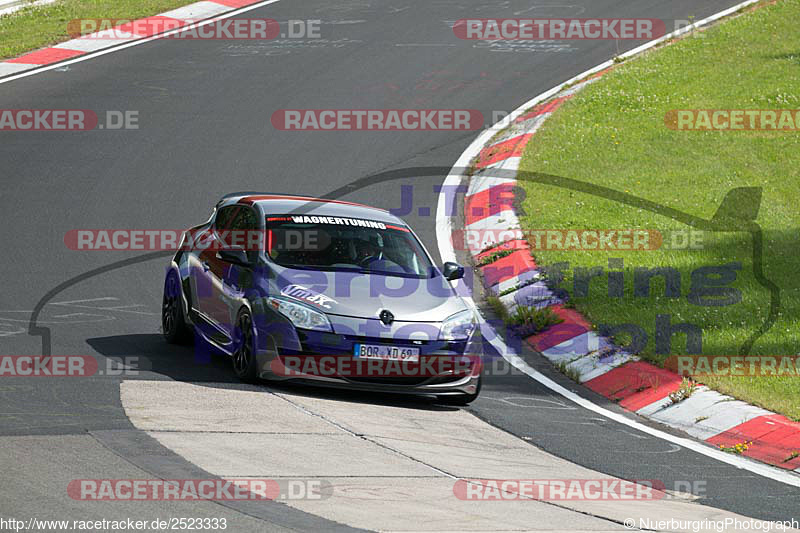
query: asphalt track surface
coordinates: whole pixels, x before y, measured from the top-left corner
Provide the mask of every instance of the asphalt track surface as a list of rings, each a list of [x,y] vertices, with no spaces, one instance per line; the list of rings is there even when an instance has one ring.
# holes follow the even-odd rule
[[[160,303],[165,256],[140,261],[136,252],[77,252],[64,247],[64,232],[78,228],[182,228],[205,220],[219,196],[232,191],[253,190],[322,196],[343,190],[361,177],[409,167],[450,167],[478,132],[281,132],[270,126],[272,112],[287,108],[397,109],[404,108],[479,109],[489,121],[493,111],[510,111],[526,100],[640,42],[566,41],[510,50],[456,39],[447,23],[465,17],[635,17],[664,19],[671,30],[673,19],[702,18],[732,5],[735,1],[688,1],[574,0],[567,5],[511,1],[283,1],[245,13],[247,18],[322,19],[322,38],[287,42],[166,40],[154,42],[0,85],[0,108],[138,110],[139,130],[120,131],[0,133],[4,281],[0,301],[2,354],[41,354],[41,338],[26,335],[29,315],[43,294],[66,280],[111,263],[124,262],[118,267],[69,287],[45,305],[38,323],[52,329],[52,354],[90,354],[100,359],[137,356],[145,370],[123,379],[236,382],[226,360],[198,363],[191,349],[167,346],[159,335]],[[0,382],[0,472],[0,516],[37,516],[74,519],[132,515],[176,515],[174,504],[154,502],[88,511],[65,498],[63,484],[71,478],[126,478],[170,463],[176,477],[199,477],[196,467],[181,460],[132,427],[120,404],[120,376],[108,375],[89,378],[3,378]],[[477,416],[553,454],[598,471],[623,478],[705,482],[705,491],[698,502],[758,518],[787,520],[795,517],[800,490],[740,470],[601,418],[575,406],[524,375],[488,377],[480,398],[468,408]],[[388,208],[400,208],[402,185],[413,185],[413,212],[405,216],[434,256],[438,255],[434,227],[437,192],[445,174],[351,188],[342,198]],[[192,508],[197,516],[228,516],[236,528],[331,528],[332,523],[277,505],[266,510],[206,503]],[[526,354],[527,361],[548,376],[612,410],[617,407],[564,379],[533,354]],[[308,390],[309,394],[359,403],[364,395]]]

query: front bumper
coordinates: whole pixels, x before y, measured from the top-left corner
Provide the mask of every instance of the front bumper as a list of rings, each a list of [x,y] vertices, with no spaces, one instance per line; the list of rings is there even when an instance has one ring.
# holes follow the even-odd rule
[[[271,371],[262,374],[261,378],[273,381],[279,381],[359,391],[419,395],[451,396],[474,395],[479,389],[481,377],[479,372],[471,375],[449,378],[442,382],[436,382],[436,378],[413,384],[402,384],[390,382],[382,382],[378,379],[371,381],[356,380],[345,378],[314,376],[280,377]]]
[[[260,376],[268,380],[294,382],[364,391],[445,396],[472,395],[478,391],[483,367],[482,340],[477,330],[469,340],[457,342],[416,340],[311,332],[296,329],[297,342],[275,343],[271,350],[259,350],[257,354]],[[420,349],[420,364],[367,360],[361,360],[354,357],[355,345],[360,344],[380,344]]]

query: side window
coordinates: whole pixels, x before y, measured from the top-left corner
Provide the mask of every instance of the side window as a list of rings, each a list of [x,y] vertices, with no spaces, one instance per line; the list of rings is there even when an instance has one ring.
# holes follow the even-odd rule
[[[239,210],[239,211],[234,218],[230,226],[230,229],[235,230],[258,230],[258,221],[256,216],[252,209],[246,207]]]
[[[251,232],[256,232],[259,228],[258,219],[253,209],[246,207],[242,207],[235,215],[230,224],[230,230],[233,232],[238,232],[237,238],[239,239],[240,244],[244,245],[249,259],[253,263],[257,262],[259,254],[259,249],[264,247],[257,245],[253,250],[253,241]]]
[[[240,207],[235,205],[219,208],[214,224],[215,229],[220,230],[224,230],[231,229],[231,222]]]

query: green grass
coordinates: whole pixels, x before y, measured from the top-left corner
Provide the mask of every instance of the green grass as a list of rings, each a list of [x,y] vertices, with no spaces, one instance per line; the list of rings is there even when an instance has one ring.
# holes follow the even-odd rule
[[[197,0],[60,0],[55,3],[37,7],[26,7],[16,12],[0,17],[0,59],[15,57],[29,51],[71,39],[67,26],[70,21],[76,19],[102,18],[135,19],[153,15],[192,3]]]
[[[568,362],[564,361],[558,361],[555,365],[558,370],[569,378],[579,384],[582,376],[580,371],[574,367],[570,367]]]
[[[531,306],[518,306],[510,318],[512,324],[520,326],[529,326],[533,331],[529,334],[534,334],[542,331],[553,325],[564,322],[551,308],[547,307],[539,309]]]
[[[549,308],[538,309],[534,307],[524,306],[519,306],[515,309],[514,313],[510,313],[499,297],[495,296],[489,296],[486,300],[489,308],[507,325],[514,329],[516,333],[520,336],[526,337],[540,332],[551,326],[564,321]]]
[[[501,250],[490,254],[482,259],[477,265],[479,267],[488,265],[495,262],[500,259],[509,255],[510,255],[517,250]]]
[[[795,24],[800,18],[800,0],[782,0],[700,32],[701,38],[688,38],[617,66],[613,71],[569,101],[544,125],[526,149],[520,170],[559,176],[597,185],[657,203],[703,219],[711,219],[728,191],[736,187],[763,187],[757,222],[764,232],[763,273],[780,288],[781,310],[774,325],[751,346],[751,355],[792,355],[800,352],[800,215],[797,197],[800,190],[800,132],[698,132],[669,130],[664,123],[665,112],[675,109],[800,109],[800,35]],[[667,355],[656,353],[654,339],[656,314],[669,314],[673,323],[688,322],[703,329],[703,355],[736,355],[769,315],[770,292],[754,279],[752,234],[741,231],[705,231],[702,250],[612,251],[536,251],[537,262],[546,265],[565,260],[571,265],[561,286],[573,295],[574,267],[603,267],[608,272],[608,258],[624,259],[624,297],[608,297],[608,275],[591,280],[587,297],[573,298],[574,306],[595,324],[634,324],[643,328],[649,337],[641,356],[662,365]],[[673,218],[609,198],[534,181],[527,182],[522,228],[605,229],[645,228],[667,231],[692,229]],[[792,377],[713,377],[699,378],[702,382],[736,397],[800,419],[800,379]],[[687,302],[692,270],[734,261],[743,263],[733,287],[742,292],[742,302],[720,307],[704,307]],[[636,267],[675,267],[681,274],[681,298],[665,298],[663,281],[655,279],[648,297],[633,297],[633,272]],[[686,353],[685,336],[674,335],[670,354]],[[747,208],[735,201],[734,211]]]
[[[487,299],[487,304],[494,312],[500,320],[507,324],[511,323],[511,318],[508,310],[502,302],[499,297],[493,296],[488,296]]]
[[[683,378],[681,385],[677,390],[669,394],[669,405],[677,404],[691,397],[697,388],[697,383],[687,378]]]

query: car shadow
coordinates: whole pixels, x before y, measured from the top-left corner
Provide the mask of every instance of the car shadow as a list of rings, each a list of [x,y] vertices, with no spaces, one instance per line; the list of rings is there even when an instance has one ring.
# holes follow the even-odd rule
[[[190,382],[196,385],[217,388],[252,391],[254,386],[240,382],[232,370],[229,357],[221,352],[210,350],[204,345],[198,350],[192,345],[169,345],[160,334],[128,334],[102,337],[90,338],[85,341],[99,354],[116,362],[125,364],[132,370],[122,375],[132,379],[147,379],[158,378],[154,374],[183,382]],[[356,391],[294,383],[261,381],[256,388],[269,392],[324,399],[352,403],[364,403],[431,411],[458,411],[457,407],[437,404],[435,399],[431,397]]]

